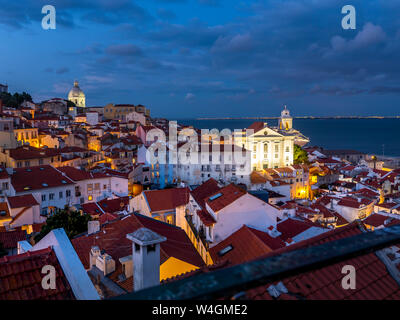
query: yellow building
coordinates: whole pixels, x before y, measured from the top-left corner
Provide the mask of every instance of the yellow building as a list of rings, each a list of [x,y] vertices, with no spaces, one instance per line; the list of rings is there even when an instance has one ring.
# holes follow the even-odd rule
[[[114,119],[117,120],[125,120],[126,115],[132,112],[135,112],[143,114],[147,116],[151,115],[150,114],[150,110],[145,107],[146,106],[138,105],[137,106],[130,104],[119,104],[115,105],[113,104],[109,104],[104,107],[104,118],[110,120]]]
[[[31,146],[35,147],[39,147],[39,137],[38,128],[16,128],[18,129],[14,129],[15,138],[22,144],[28,144]]]

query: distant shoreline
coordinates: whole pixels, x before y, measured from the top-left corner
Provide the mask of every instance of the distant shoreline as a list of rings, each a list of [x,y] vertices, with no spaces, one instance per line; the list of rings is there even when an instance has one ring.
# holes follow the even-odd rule
[[[353,119],[351,120],[358,119],[400,119],[400,116],[296,116],[292,118],[295,119]],[[199,118],[195,118],[192,120],[256,120],[260,119],[271,120],[276,120],[280,118],[278,117],[210,117],[204,118],[206,117],[203,117]]]

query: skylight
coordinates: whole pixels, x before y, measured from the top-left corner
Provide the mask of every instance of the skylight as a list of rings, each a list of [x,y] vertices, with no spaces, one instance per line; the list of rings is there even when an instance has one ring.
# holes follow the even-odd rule
[[[218,252],[218,255],[221,256],[225,255],[227,253],[233,249],[233,246],[232,245],[228,245],[228,246]]]
[[[43,188],[44,187],[48,187],[48,184],[46,183],[42,183]]]
[[[209,200],[212,201],[222,196],[222,193],[219,193],[215,195],[210,197]]]

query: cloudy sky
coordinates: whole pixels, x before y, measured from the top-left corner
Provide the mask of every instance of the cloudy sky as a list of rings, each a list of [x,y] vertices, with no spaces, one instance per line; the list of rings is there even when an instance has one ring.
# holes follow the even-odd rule
[[[87,97],[87,105],[94,106],[116,103],[143,104],[151,108],[152,115],[173,119],[206,116],[275,116],[286,103],[294,115],[400,115],[400,0],[392,0],[203,0],[0,0],[0,83],[8,83],[10,92],[27,90],[38,101],[53,97],[66,97],[74,79],[78,80]],[[54,5],[57,11],[57,30],[42,30],[41,25],[41,7],[47,4]],[[357,18],[356,30],[343,30],[341,26],[341,7],[350,3],[356,8]]]

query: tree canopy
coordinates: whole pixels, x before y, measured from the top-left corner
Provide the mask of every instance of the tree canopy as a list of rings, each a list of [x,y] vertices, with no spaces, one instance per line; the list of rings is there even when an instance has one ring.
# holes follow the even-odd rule
[[[81,233],[88,231],[88,222],[92,220],[91,216],[86,214],[82,214],[78,211],[72,210],[66,206],[64,209],[56,209],[56,212],[47,218],[46,223],[42,228],[39,234],[35,237],[35,241],[38,241],[48,234],[51,230],[59,228],[63,228],[70,239]]]
[[[13,95],[9,93],[5,92],[1,93],[0,94],[0,99],[6,107],[17,108],[25,101],[29,101],[32,102],[32,98],[31,95],[25,92],[19,93],[14,93]]]
[[[306,151],[304,150],[299,146],[295,144],[294,147],[294,164],[304,164],[308,163],[308,156]]]

